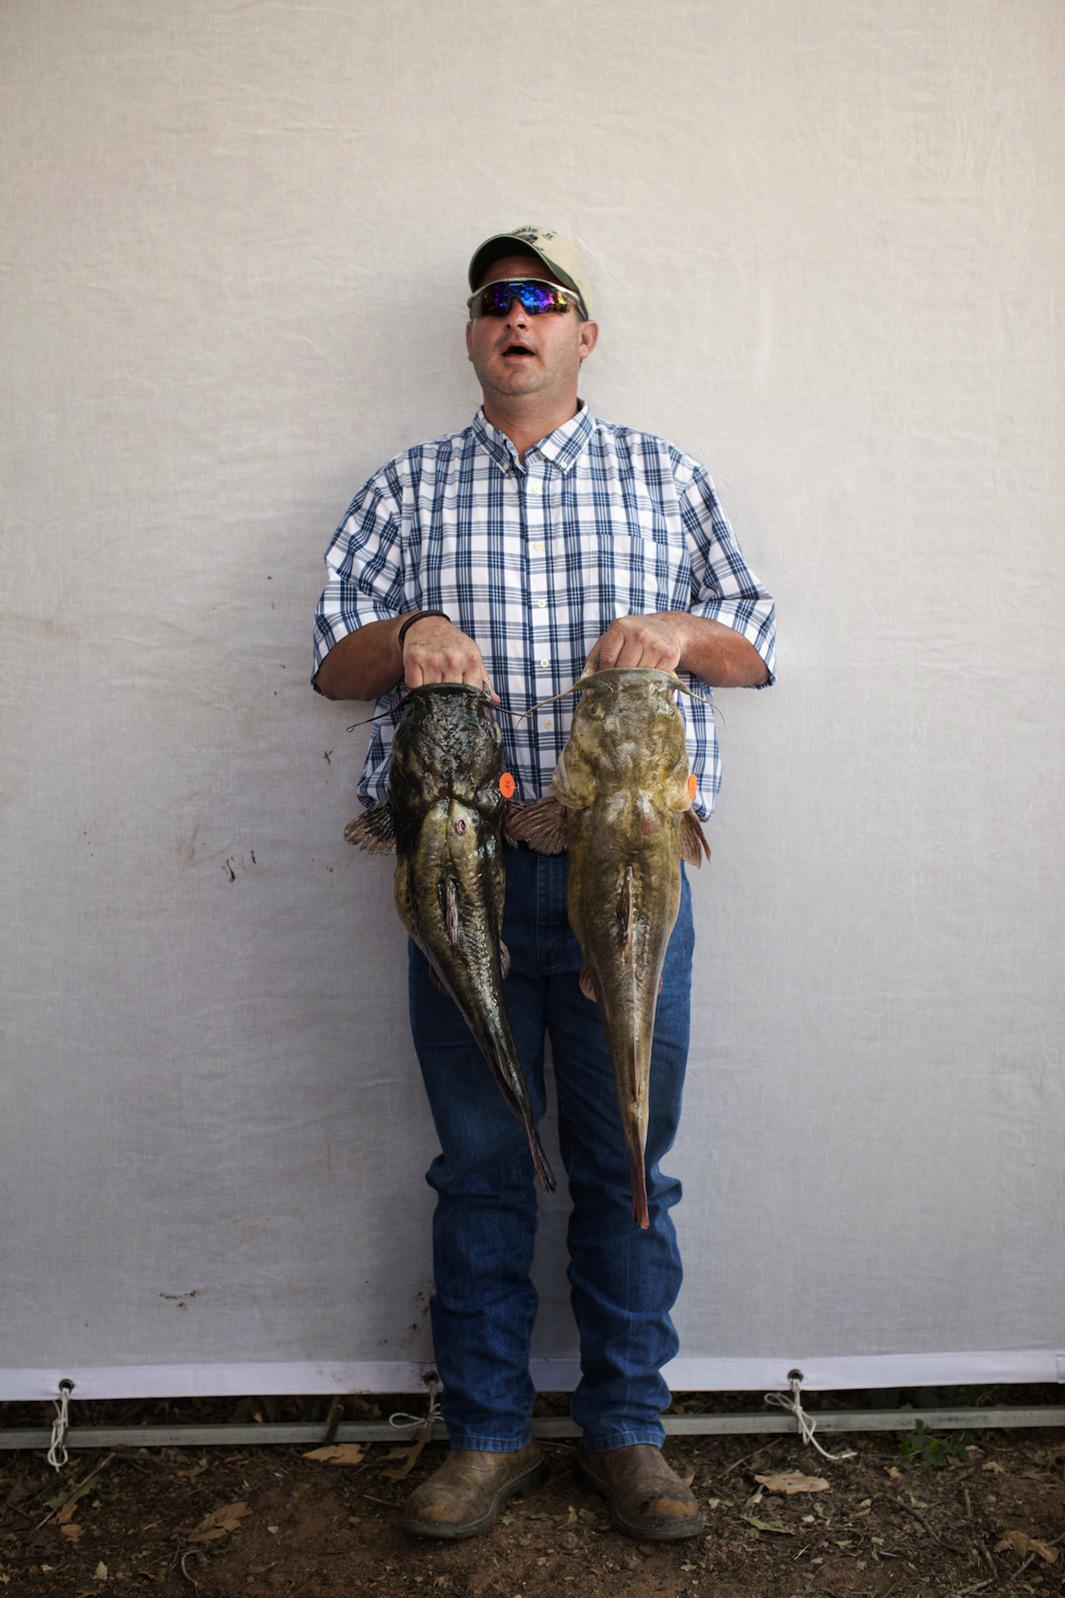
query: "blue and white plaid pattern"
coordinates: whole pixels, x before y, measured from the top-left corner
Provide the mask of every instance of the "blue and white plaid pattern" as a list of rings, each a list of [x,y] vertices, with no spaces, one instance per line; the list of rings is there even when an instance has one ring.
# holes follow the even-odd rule
[[[575,699],[570,695],[518,722],[509,715],[558,694],[575,683],[591,646],[617,617],[680,609],[727,624],[746,636],[762,656],[774,681],[775,615],[771,596],[747,567],[704,467],[663,439],[595,419],[583,403],[575,416],[526,452],[523,469],[511,442],[478,412],[470,427],[395,456],[358,491],[325,553],[328,578],[316,610],[314,672],[337,641],[364,625],[419,608],[444,610],[478,645],[505,711],[498,714],[506,766],[516,778],[518,799],[530,800],[545,793],[568,734]],[[693,807],[704,821],[711,815],[720,784],[720,759],[711,705],[679,695],[698,792]],[[357,794],[367,804],[385,799],[393,730],[404,691],[402,684],[378,701],[377,711],[393,713],[375,724]],[[684,680],[709,700],[713,690],[691,675]]]

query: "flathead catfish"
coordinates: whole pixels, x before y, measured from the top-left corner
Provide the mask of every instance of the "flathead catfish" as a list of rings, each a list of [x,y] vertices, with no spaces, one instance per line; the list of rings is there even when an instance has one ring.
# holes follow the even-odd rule
[[[617,1089],[622,1126],[629,1153],[634,1217],[643,1228],[649,1227],[645,1161],[653,1029],[665,953],[679,911],[681,858],[697,865],[711,853],[691,806],[695,788],[686,751],[684,720],[672,695],[678,689],[689,692],[674,674],[651,668],[611,668],[583,677],[575,687],[583,693],[547,796],[510,812],[506,833],[544,852],[570,851],[566,912],[585,959],[579,982],[585,995],[599,1003]]]
[[[501,840],[506,788],[514,792],[503,771],[500,736],[488,694],[467,684],[432,683],[411,690],[403,702],[402,714],[394,735],[387,803],[371,808],[344,829],[347,841],[374,852],[396,851],[394,898],[399,915],[440,983],[458,1007],[496,1077],[504,1097],[525,1128],[537,1177],[545,1191],[554,1190],[555,1181],[538,1135],[529,1096],[504,1003],[502,982],[510,963],[501,935],[505,888]]]

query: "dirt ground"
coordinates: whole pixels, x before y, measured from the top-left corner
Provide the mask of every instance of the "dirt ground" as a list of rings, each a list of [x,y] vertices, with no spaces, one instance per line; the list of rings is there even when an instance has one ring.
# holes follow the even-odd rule
[[[396,1524],[405,1496],[445,1457],[443,1444],[348,1444],[345,1463],[311,1457],[317,1445],[74,1451],[60,1473],[38,1452],[0,1452],[0,1592],[13,1598],[151,1594],[157,1598],[273,1594],[302,1598],[356,1598],[363,1594],[457,1598],[610,1598],[790,1598],[811,1593],[853,1598],[1065,1593],[1065,1429],[974,1429],[970,1433],[817,1433],[825,1448],[857,1457],[830,1462],[795,1435],[670,1436],[665,1455],[690,1481],[707,1515],[705,1535],[670,1544],[635,1541],[611,1529],[605,1506],[572,1472],[573,1440],[543,1442],[553,1467],[547,1484],[529,1499],[512,1500],[489,1533],[454,1545],[411,1539]],[[72,1419],[82,1425],[288,1420],[320,1421],[328,1405],[319,1399],[85,1402]],[[808,1410],[1061,1402],[1061,1388],[998,1388],[811,1395]],[[759,1394],[675,1395],[674,1412],[767,1412]],[[342,1419],[367,1422],[419,1406],[408,1397],[346,1398]],[[0,1405],[0,1427],[51,1426],[52,1405]],[[537,1414],[566,1415],[568,1395],[538,1398]]]

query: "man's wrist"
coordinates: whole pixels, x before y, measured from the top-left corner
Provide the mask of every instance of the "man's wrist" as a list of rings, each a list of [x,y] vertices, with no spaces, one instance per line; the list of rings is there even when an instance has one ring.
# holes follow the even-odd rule
[[[670,611],[661,613],[662,619],[670,625],[677,637],[679,649],[679,657],[676,669],[684,669],[685,657],[688,651],[692,635],[691,614],[685,611]]]
[[[396,635],[396,640],[402,656],[404,638],[409,629],[417,622],[428,617],[439,617],[450,622],[451,617],[441,610],[427,609],[414,612],[403,619]]]

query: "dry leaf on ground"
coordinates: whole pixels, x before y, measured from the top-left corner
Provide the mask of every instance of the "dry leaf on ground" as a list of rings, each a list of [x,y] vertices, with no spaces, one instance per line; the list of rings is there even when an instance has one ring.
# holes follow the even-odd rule
[[[61,1534],[71,1541],[77,1543],[83,1535],[83,1527],[75,1523],[67,1521],[60,1526],[60,1530]]]
[[[45,1500],[45,1504],[49,1509],[61,1511],[69,1505],[72,1509],[81,1498],[91,1491],[96,1492],[95,1479],[113,1458],[113,1454],[108,1456],[78,1483],[65,1492],[61,1492],[51,1498]]]
[[[1024,1557],[1030,1552],[1038,1553],[1046,1562],[1053,1563],[1057,1561],[1059,1553],[1058,1549],[1017,1529],[1004,1531],[995,1546],[995,1551],[1002,1551],[1010,1547],[1020,1557]]]
[[[188,1541],[194,1543],[209,1542],[217,1539],[238,1528],[242,1518],[250,1512],[247,1503],[237,1502],[217,1509],[209,1513],[189,1536]]]
[[[321,1447],[304,1454],[302,1458],[338,1465],[350,1465],[362,1462],[365,1456],[365,1451],[361,1445],[352,1443]]]
[[[747,1523],[759,1531],[775,1533],[786,1535],[795,1535],[795,1528],[764,1521],[752,1515],[744,1515],[740,1517]]]
[[[404,1480],[411,1473],[421,1453],[431,1437],[431,1429],[423,1426],[417,1433],[408,1447],[391,1450],[387,1458],[402,1460],[402,1464],[393,1468],[383,1466],[381,1474],[394,1481]]]
[[[830,1484],[827,1479],[807,1475],[798,1470],[774,1474],[755,1475],[754,1479],[763,1485],[768,1491],[789,1494],[821,1491],[829,1488]]]
[[[422,1449],[433,1434],[429,1427],[425,1426],[411,1438],[408,1448],[390,1448],[389,1459],[400,1459],[404,1463],[390,1470],[386,1464],[381,1473],[382,1477],[389,1477],[389,1481],[401,1481],[410,1474],[421,1457]]]

